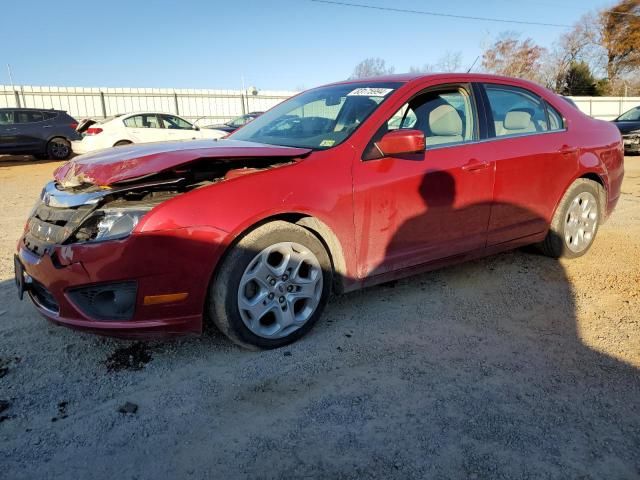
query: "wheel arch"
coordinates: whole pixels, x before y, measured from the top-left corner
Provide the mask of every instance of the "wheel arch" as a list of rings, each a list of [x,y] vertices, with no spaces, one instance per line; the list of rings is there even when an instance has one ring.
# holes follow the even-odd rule
[[[600,193],[600,210],[601,218],[603,222],[606,218],[605,214],[607,210],[608,194],[609,194],[607,184],[600,174],[590,171],[592,172],[587,172],[578,177],[582,179],[587,179],[593,181],[601,186]]]
[[[344,281],[347,276],[347,270],[343,247],[334,231],[324,222],[318,218],[309,214],[297,212],[289,212],[287,213],[281,213],[266,217],[252,224],[237,234],[232,241],[227,247],[218,261],[212,276],[214,279],[220,265],[226,256],[237,243],[245,236],[252,231],[261,226],[276,221],[283,221],[300,226],[308,230],[316,236],[326,249],[330,259],[333,270],[333,283],[332,288],[335,293],[343,293],[345,285]]]

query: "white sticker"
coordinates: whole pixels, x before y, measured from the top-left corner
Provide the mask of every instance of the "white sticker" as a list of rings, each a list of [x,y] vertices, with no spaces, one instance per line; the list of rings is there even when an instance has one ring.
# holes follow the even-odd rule
[[[319,145],[321,147],[330,147],[334,145],[335,144],[335,140],[327,139],[323,140],[322,140]]]
[[[358,96],[379,97],[384,97],[394,90],[389,88],[365,87],[361,88],[357,88],[346,95],[349,96]]]

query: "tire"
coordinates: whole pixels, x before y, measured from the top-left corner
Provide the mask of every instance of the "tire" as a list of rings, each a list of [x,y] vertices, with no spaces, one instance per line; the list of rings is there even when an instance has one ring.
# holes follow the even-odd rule
[[[207,305],[207,313],[219,329],[236,344],[251,349],[271,349],[284,346],[302,337],[310,330],[321,315],[330,294],[333,274],[329,256],[321,241],[305,228],[283,221],[275,221],[258,227],[244,236],[239,242],[232,247],[222,261],[210,286]],[[241,308],[251,304],[252,310]]]
[[[115,143],[114,146],[115,147],[121,146],[128,145],[132,144],[133,142],[127,140],[123,140]]]
[[[576,258],[582,256],[589,250],[595,239],[598,229],[603,217],[603,208],[605,196],[602,186],[594,181],[582,178],[577,180],[567,189],[558,206],[551,223],[549,231],[545,239],[540,245],[543,254],[553,258]]]
[[[71,145],[69,141],[61,137],[57,137],[50,140],[47,145],[46,152],[49,159],[56,160],[66,160],[70,156],[72,152]]]

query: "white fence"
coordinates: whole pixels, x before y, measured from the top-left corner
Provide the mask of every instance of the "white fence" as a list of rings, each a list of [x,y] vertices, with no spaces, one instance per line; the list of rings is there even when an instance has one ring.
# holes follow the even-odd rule
[[[177,114],[199,124],[215,123],[228,120],[237,116],[254,111],[264,111],[296,93],[288,91],[264,91],[247,93],[237,90],[173,89],[143,88],[103,88],[14,86],[0,85],[0,107],[23,107],[64,110],[76,118],[102,118],[116,114],[137,111],[151,111]]]
[[[593,117],[605,120],[613,120],[621,114],[636,106],[640,106],[640,97],[571,97],[577,105],[580,110]]]
[[[87,118],[101,118],[116,114],[137,111],[154,111],[178,114],[200,124],[221,122],[252,111],[264,111],[296,93],[291,91],[263,91],[246,93],[240,90],[172,89],[142,88],[104,88],[15,86],[0,85],[0,107],[22,107],[51,108],[65,110],[78,119]],[[571,97],[583,112],[597,118],[611,120],[633,107],[640,105],[640,97]]]

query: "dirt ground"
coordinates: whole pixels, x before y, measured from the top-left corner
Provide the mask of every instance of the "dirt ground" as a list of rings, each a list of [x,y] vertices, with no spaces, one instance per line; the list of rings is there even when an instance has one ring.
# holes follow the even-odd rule
[[[640,157],[628,157],[622,198],[612,218],[601,228],[592,250],[582,259],[560,262],[519,250],[332,299],[322,320],[307,337],[286,349],[257,353],[236,348],[214,331],[202,336],[148,344],[118,341],[56,327],[38,316],[28,301],[18,302],[12,279],[12,255],[27,214],[56,163],[0,158],[0,455],[0,479],[81,478],[103,479],[259,478],[563,478],[640,478]]]

